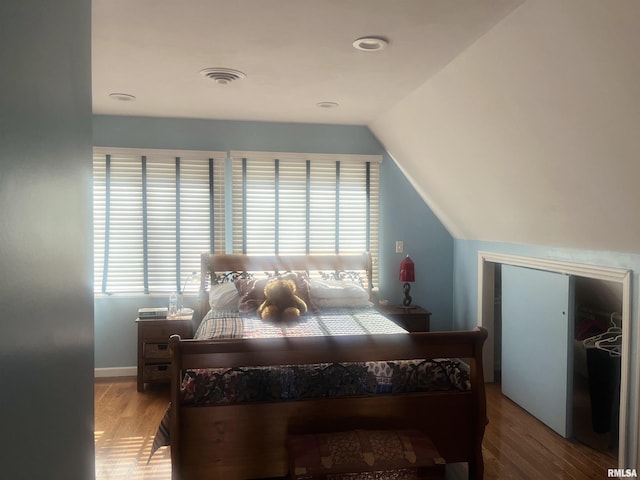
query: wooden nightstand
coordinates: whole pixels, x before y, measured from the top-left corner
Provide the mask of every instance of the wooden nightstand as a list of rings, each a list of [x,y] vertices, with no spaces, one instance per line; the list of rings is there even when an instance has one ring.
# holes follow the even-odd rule
[[[170,354],[168,340],[171,335],[177,334],[184,338],[191,338],[193,333],[192,314],[165,319],[135,319],[138,326],[138,352],[137,375],[137,388],[139,392],[143,391],[145,383],[170,383]]]
[[[384,306],[378,305],[376,309],[402,327],[410,332],[429,332],[430,328],[430,320],[431,312],[428,311],[418,306],[414,306],[407,308],[401,306],[391,305]]]

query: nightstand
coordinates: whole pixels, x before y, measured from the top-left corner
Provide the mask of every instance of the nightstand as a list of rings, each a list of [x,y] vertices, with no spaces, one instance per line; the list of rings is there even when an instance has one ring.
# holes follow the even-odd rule
[[[428,311],[418,306],[413,306],[409,308],[392,305],[385,305],[387,306],[377,305],[376,309],[402,327],[410,332],[429,332],[430,328],[430,320],[431,312]]]
[[[171,364],[169,346],[169,336],[176,334],[184,338],[191,338],[193,330],[192,319],[192,314],[162,319],[136,319],[138,330],[138,353],[137,376],[137,390],[142,393],[145,383],[170,383],[170,368]]]

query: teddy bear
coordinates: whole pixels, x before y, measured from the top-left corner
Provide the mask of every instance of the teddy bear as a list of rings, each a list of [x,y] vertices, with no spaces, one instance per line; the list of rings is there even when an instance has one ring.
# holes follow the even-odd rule
[[[263,320],[274,321],[294,321],[307,312],[307,306],[304,300],[296,294],[296,286],[295,281],[280,278],[269,281],[264,288],[265,300],[258,308],[257,313]]]

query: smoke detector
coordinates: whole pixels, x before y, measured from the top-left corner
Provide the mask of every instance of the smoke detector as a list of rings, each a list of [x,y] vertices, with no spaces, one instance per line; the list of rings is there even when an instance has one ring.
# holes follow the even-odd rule
[[[332,108],[336,108],[340,105],[336,102],[328,101],[317,102],[316,105],[318,107],[328,109]]]
[[[382,37],[369,37],[362,37],[357,39],[352,43],[353,47],[359,50],[367,52],[372,52],[381,50],[388,46],[388,40]]]
[[[217,84],[221,85],[225,85],[230,83],[233,81],[242,79],[246,78],[246,74],[240,71],[234,69],[224,68],[219,68],[215,67],[213,68],[207,68],[200,71],[201,75],[212,80]]]
[[[117,93],[111,93],[110,92],[109,97],[115,100],[127,102],[135,101],[136,99],[137,98],[133,95],[125,93],[119,93],[115,92]]]

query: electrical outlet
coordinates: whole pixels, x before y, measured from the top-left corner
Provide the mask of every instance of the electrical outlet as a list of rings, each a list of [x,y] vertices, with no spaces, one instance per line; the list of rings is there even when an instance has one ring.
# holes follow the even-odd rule
[[[396,253],[403,253],[403,241],[396,241]]]

